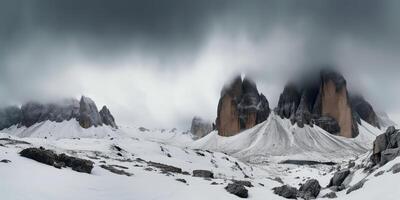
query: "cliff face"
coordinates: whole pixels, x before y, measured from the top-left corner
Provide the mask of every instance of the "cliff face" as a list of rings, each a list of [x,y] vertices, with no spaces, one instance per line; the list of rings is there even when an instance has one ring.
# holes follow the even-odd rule
[[[293,124],[297,123],[298,127],[302,127],[306,124],[311,125],[316,124],[330,133],[346,137],[354,137],[358,135],[358,129],[356,115],[353,110],[349,99],[346,82],[342,75],[334,71],[327,71],[320,71],[320,75],[317,80],[306,84],[300,84],[296,87],[293,83],[287,85],[280,97],[278,107],[274,110],[283,118],[287,118],[291,120]]]
[[[190,130],[192,134],[194,139],[198,139],[203,137],[205,136],[213,130],[213,125],[209,122],[202,119],[198,117],[194,117],[192,121],[191,128],[191,130]]]
[[[327,116],[331,117],[336,120],[340,128],[339,135],[350,138],[358,135],[358,127],[355,120],[353,118],[352,111],[349,100],[346,86],[346,82],[342,76],[338,74],[330,74],[333,72],[329,72],[329,74],[322,74],[322,81],[320,93],[321,97],[321,116]]]
[[[358,117],[359,117],[370,124],[378,128],[380,128],[379,118],[378,117],[370,103],[366,101],[363,97],[359,95],[355,95],[350,98],[351,103],[353,110],[357,113]]]
[[[45,121],[61,122],[73,119],[77,120],[83,128],[88,128],[93,126],[108,125],[117,129],[114,119],[108,109],[98,112],[96,105],[90,98],[82,97],[80,101],[73,99],[68,99],[55,103],[47,103],[45,104],[37,102],[29,102],[24,104],[20,107],[12,106],[0,109],[0,130],[10,127],[14,125],[29,127],[37,123]]]
[[[259,93],[254,82],[246,78],[242,81],[241,77],[236,77],[233,82],[224,88],[221,93],[221,97],[219,101],[217,113],[216,125],[219,135],[224,136],[231,136],[236,134],[242,130],[250,128],[266,120],[270,113],[269,104],[265,96]]]

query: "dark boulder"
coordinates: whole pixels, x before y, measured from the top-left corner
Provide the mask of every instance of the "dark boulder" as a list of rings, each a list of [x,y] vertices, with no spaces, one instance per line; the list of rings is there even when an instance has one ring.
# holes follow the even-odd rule
[[[53,166],[57,158],[57,156],[54,152],[50,150],[46,150],[42,148],[28,148],[21,151],[20,154],[23,157],[29,158],[41,163]]]
[[[71,169],[78,172],[89,173],[90,175],[92,168],[93,170],[93,165],[94,163],[92,161],[74,157],[66,155],[67,154],[60,154],[58,157],[57,162],[61,162],[65,164],[65,166],[67,166],[73,168]]]
[[[320,184],[319,183],[316,179],[311,179],[307,181],[302,185],[301,186],[299,190],[299,193],[301,197],[309,197],[316,198],[320,192],[321,188]]]
[[[210,178],[214,178],[214,174],[211,171],[207,170],[194,170],[193,172],[193,176],[195,177]]]
[[[234,183],[248,187],[254,187],[250,181],[240,180],[232,180],[233,184]]]
[[[376,138],[373,144],[373,151],[371,156],[370,159],[373,165],[380,164],[381,166],[392,160],[397,157],[400,156],[400,131],[394,128],[396,127],[392,126],[388,127],[386,131],[382,134],[376,137]]]
[[[91,171],[93,167],[93,162],[88,160],[78,158],[74,157],[68,156],[64,154],[57,155],[57,154],[50,150],[47,150],[41,147],[42,148],[29,148],[25,149],[20,152],[20,155],[24,157],[29,158],[42,163],[45,164],[59,168],[66,167],[64,166],[70,167],[75,171],[87,173],[91,173]]]
[[[118,169],[113,166],[109,165],[100,165],[100,167],[109,171],[116,174],[121,175],[131,176],[134,174],[125,171],[123,170]]]
[[[11,161],[7,159],[4,159],[0,160],[1,163],[10,163]]]
[[[115,120],[108,108],[105,106],[103,106],[99,113],[101,117],[101,121],[106,125],[110,126],[114,128],[118,128],[115,122]]]
[[[348,194],[356,190],[361,189],[366,181],[366,179],[362,180],[349,188],[346,192],[346,194]]]
[[[336,172],[332,178],[331,179],[327,187],[336,186],[340,187],[344,181],[350,173],[350,170],[348,169],[343,169],[343,170]]]
[[[298,190],[295,188],[287,185],[283,185],[283,186],[273,188],[274,194],[276,194],[285,198],[290,199],[297,199]]]
[[[335,192],[331,192],[329,193],[328,193],[322,196],[322,198],[331,198],[329,199],[337,198],[337,196]]]
[[[79,117],[79,121],[80,125],[84,128],[88,128],[94,126],[96,127],[102,125],[102,121],[96,105],[94,101],[87,97],[83,96],[82,95],[80,102]]]
[[[247,198],[248,196],[248,191],[243,185],[235,183],[229,183],[225,188],[228,192],[237,196],[241,198]]]
[[[398,164],[393,165],[390,170],[390,172],[391,170],[393,174],[396,174],[400,172],[400,163],[396,163]]]
[[[158,168],[159,169],[164,173],[182,173],[182,169],[177,167],[172,166],[160,163],[158,163],[150,161],[149,163],[148,161],[148,165],[154,167]]]

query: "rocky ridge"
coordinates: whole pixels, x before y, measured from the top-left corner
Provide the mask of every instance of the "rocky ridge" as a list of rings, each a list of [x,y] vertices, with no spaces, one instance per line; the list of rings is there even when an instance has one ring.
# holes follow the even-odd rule
[[[29,127],[37,123],[49,120],[48,121],[58,122],[67,121],[75,118],[83,128],[96,127],[104,124],[112,127],[117,128],[114,118],[106,106],[104,106],[100,112],[97,109],[95,102],[88,97],[82,96],[80,100],[72,99],[68,99],[55,103],[47,103],[47,104],[36,102],[27,102],[20,107],[12,106],[0,109],[0,130],[10,127],[14,125]]]

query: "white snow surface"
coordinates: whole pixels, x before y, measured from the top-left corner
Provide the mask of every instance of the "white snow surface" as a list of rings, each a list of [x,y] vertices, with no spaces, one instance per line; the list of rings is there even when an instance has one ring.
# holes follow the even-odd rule
[[[94,199],[102,200],[110,199],[133,200],[160,199],[164,200],[195,199],[240,199],[223,189],[233,179],[250,181],[255,186],[248,189],[250,199],[285,199],[274,194],[271,189],[283,184],[273,179],[279,177],[284,183],[298,188],[300,184],[311,178],[317,179],[322,187],[326,186],[338,166],[345,167],[349,160],[355,160],[358,166],[369,158],[373,140],[382,131],[364,122],[359,126],[360,133],[358,137],[351,139],[331,135],[317,126],[301,128],[291,125],[289,121],[272,114],[267,121],[232,137],[220,137],[215,131],[200,140],[193,141],[190,134],[175,130],[141,130],[137,127],[128,127],[120,126],[118,130],[105,126],[82,129],[75,120],[59,123],[46,121],[30,127],[13,127],[0,131],[0,160],[7,159],[10,163],[0,163],[0,193],[1,199],[13,200]],[[360,169],[355,171],[350,186],[365,178],[368,179],[363,188],[346,195],[344,191],[337,193],[339,199],[398,199],[400,192],[397,188],[400,175],[387,172],[378,177],[372,175],[380,170],[388,170],[394,164],[400,162],[399,157],[370,175]],[[91,174],[79,173],[68,168],[58,169],[20,156],[19,152],[24,148],[41,146],[62,153],[90,160],[95,163]],[[296,160],[335,161],[339,164],[335,166],[321,165],[310,166],[306,165],[278,164],[287,159]],[[166,174],[140,159],[179,167],[190,175],[176,173]],[[134,174],[131,176],[117,175],[99,167],[103,164],[122,166],[125,171]],[[211,170],[214,174],[214,178],[209,180],[190,176],[195,169]],[[4,138],[28,142],[31,144],[8,144]],[[329,189],[323,189],[317,199],[329,192]],[[178,182],[176,178],[184,178],[188,183]],[[121,152],[115,149],[115,145],[122,148]]]
[[[289,159],[296,160],[331,161],[339,161],[356,157],[372,148],[372,143],[376,136],[382,132],[382,131],[364,122],[360,126],[359,135],[355,138],[346,138],[339,136],[335,136],[316,126],[305,125],[304,128],[300,128],[296,125],[292,125],[289,119],[283,119],[272,113],[268,120],[250,129],[244,131],[232,137],[227,137],[219,136],[216,131],[212,132],[208,135],[198,140],[192,144],[192,148],[208,149],[208,150],[224,152],[248,162],[255,163],[260,163],[272,161],[280,161]]]

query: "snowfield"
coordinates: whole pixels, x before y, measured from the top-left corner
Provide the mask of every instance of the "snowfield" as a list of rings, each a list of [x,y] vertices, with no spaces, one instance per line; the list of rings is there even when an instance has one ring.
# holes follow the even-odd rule
[[[267,121],[230,138],[218,136],[215,131],[200,140],[192,141],[190,133],[183,133],[176,130],[151,130],[135,127],[121,127],[115,130],[107,126],[85,129],[80,128],[78,123],[73,120],[60,123],[46,121],[28,128],[15,126],[1,131],[0,136],[0,160],[8,160],[12,162],[0,162],[0,199],[10,200],[101,199],[143,200],[148,199],[240,199],[225,190],[226,185],[234,180],[249,180],[254,187],[246,187],[249,195],[248,199],[285,199],[274,194],[272,188],[286,184],[296,187],[310,179],[317,179],[323,188],[318,198],[329,192],[325,187],[338,167],[347,167],[351,159],[358,165],[365,163],[369,156],[373,141],[382,131],[364,122],[360,126],[360,135],[353,139],[334,136],[315,126],[302,128],[291,125],[289,121],[271,114]],[[400,179],[400,173],[394,174],[387,170],[400,161],[399,157],[371,174],[364,172],[362,168],[355,171],[349,184],[353,185],[364,179],[369,179],[361,189],[348,194],[344,191],[337,192],[338,199],[398,199],[400,193],[397,183]],[[94,167],[91,174],[80,173],[67,168],[58,169],[21,156],[19,152],[27,147],[41,147],[61,153],[93,161]],[[308,165],[280,164],[286,160],[335,161],[336,165]],[[193,177],[193,170],[208,170],[215,174],[213,178]],[[182,173],[173,173],[164,170],[151,163],[159,163],[182,169]],[[117,174],[101,167],[101,165],[108,165],[123,171],[131,176]],[[381,176],[373,176],[380,171],[385,171]]]

